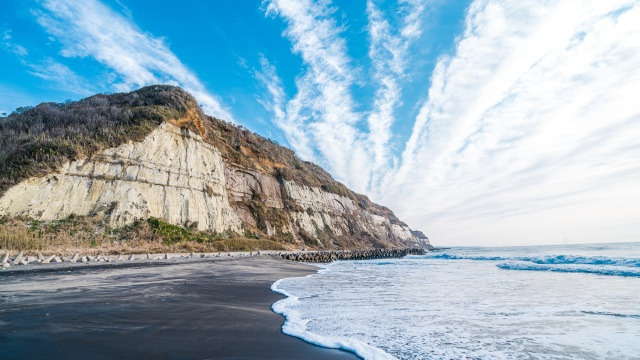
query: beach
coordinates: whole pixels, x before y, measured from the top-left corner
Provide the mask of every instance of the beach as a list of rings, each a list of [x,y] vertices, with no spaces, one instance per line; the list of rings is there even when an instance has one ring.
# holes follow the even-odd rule
[[[284,297],[270,290],[270,286],[278,279],[308,275],[317,272],[314,266],[264,257],[253,257],[240,259],[213,259],[205,261],[173,263],[169,260],[136,267],[109,266],[64,268],[54,271],[22,271],[3,274],[0,278],[0,359],[42,358],[63,359],[205,359],[209,358],[244,359],[357,359],[352,353],[318,347],[282,333],[281,328],[285,318],[271,310],[271,305]]]
[[[422,255],[399,258],[359,261],[338,261],[321,265],[318,273],[308,277],[290,278],[278,281],[272,288],[289,296],[274,305],[274,309],[288,318],[284,331],[317,344],[353,350],[366,359],[565,359],[640,359],[640,301],[637,294],[640,284],[640,243],[608,243],[604,244],[572,244],[548,246],[486,247],[455,247]]]

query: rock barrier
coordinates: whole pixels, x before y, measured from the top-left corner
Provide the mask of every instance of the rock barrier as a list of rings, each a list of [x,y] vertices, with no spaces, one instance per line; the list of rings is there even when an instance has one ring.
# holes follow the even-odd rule
[[[409,255],[423,255],[426,253],[425,249],[417,248],[411,248],[407,249],[383,249],[361,250],[327,251],[317,251],[290,253],[280,253],[277,255],[284,259],[288,260],[304,262],[312,262],[325,263],[337,260],[365,260],[391,258],[400,258]]]
[[[13,265],[44,265],[58,263],[77,263],[81,264],[98,263],[147,262],[178,259],[189,260],[200,260],[210,258],[234,258],[268,256],[295,261],[324,263],[339,260],[359,260],[393,258],[399,258],[408,255],[422,255],[426,253],[426,249],[416,248],[407,249],[383,249],[361,250],[321,251],[287,252],[270,251],[215,253],[176,253],[172,254],[166,253],[159,254],[99,255],[83,255],[76,253],[72,256],[50,255],[46,257],[38,252],[36,256],[26,256],[22,251],[12,258],[8,253],[0,254],[0,270],[8,268]]]

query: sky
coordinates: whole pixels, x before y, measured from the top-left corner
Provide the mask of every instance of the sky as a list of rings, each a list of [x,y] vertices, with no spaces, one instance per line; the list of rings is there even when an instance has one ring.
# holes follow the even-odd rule
[[[3,0],[0,13],[0,114],[42,102],[76,100],[97,93],[125,92],[156,83],[179,85],[194,95],[206,113],[244,126],[295,150],[299,157],[320,164],[338,180],[390,208],[412,228],[424,231],[437,246],[472,245],[490,246],[640,241],[640,0],[536,0],[358,0],[354,1],[264,0],[205,1],[63,0]]]

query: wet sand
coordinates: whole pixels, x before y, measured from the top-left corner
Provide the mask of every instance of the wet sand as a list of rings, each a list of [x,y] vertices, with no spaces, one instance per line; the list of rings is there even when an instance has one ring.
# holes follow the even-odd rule
[[[358,359],[354,355],[343,351],[321,348],[281,333],[283,317],[271,311],[271,305],[283,296],[270,290],[270,285],[279,278],[308,275],[316,271],[314,267],[302,264],[262,258],[187,263],[165,266],[90,268],[66,270],[46,273],[22,272],[0,276],[0,359],[46,358],[53,359],[291,359]]]

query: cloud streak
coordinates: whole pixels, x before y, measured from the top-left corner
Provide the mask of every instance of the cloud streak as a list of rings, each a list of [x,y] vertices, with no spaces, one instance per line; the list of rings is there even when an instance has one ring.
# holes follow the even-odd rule
[[[86,96],[90,95],[96,91],[94,87],[91,86],[87,80],[77,74],[65,65],[55,61],[49,57],[46,60],[36,64],[28,63],[24,64],[29,68],[28,72],[32,75],[54,84],[57,88],[62,89],[81,96]]]
[[[287,101],[281,80],[276,73],[276,69],[262,54],[260,57],[260,71],[254,71],[254,77],[263,86],[266,91],[267,97],[259,97],[258,101],[263,107],[273,115],[272,122],[283,131],[286,139],[293,143],[298,156],[308,160],[314,159],[315,155],[311,144],[312,140],[304,129],[303,124],[299,119],[288,117],[285,109]]]
[[[34,76],[47,81],[57,88],[79,95],[89,95],[95,91],[86,80],[77,74],[64,64],[57,62],[51,58],[47,58],[39,62],[31,62],[29,59],[29,51],[23,46],[14,42],[11,34],[12,30],[8,30],[3,33],[1,45],[4,50],[15,55],[23,65],[27,68],[27,72]]]
[[[381,173],[389,169],[391,158],[387,145],[391,137],[390,128],[394,121],[394,112],[402,96],[399,80],[403,78],[410,44],[421,35],[420,17],[425,5],[420,1],[402,1],[399,24],[390,23],[372,0],[367,3],[367,11],[369,22],[367,29],[370,40],[369,55],[372,62],[373,75],[380,87],[375,93],[372,110],[366,113],[356,111],[357,105],[352,94],[353,87],[363,80],[358,78],[359,72],[352,64],[348,51],[343,29],[335,18],[336,8],[328,1],[317,2],[288,0],[275,0],[267,2],[266,15],[279,16],[288,24],[283,34],[292,41],[292,52],[300,55],[304,63],[304,70],[296,80],[297,94],[283,105],[283,109],[276,118],[276,123],[285,133],[289,142],[300,155],[309,160],[317,161],[328,167],[337,178],[348,183],[358,191],[371,192]],[[272,79],[273,86],[278,86],[279,80]],[[360,131],[364,122],[368,131]]]
[[[287,102],[283,120],[277,123],[284,131],[289,143],[308,160],[315,160],[326,165],[338,179],[350,179],[353,186],[363,188],[367,181],[367,170],[362,161],[367,158],[364,147],[357,144],[361,141],[355,126],[361,119],[361,115],[354,111],[355,105],[350,89],[354,83],[353,70],[341,28],[332,16],[336,9],[327,1],[320,2],[285,0],[275,0],[267,3],[266,15],[279,16],[288,24],[283,34],[291,40],[293,52],[300,55],[305,65],[304,73],[296,79],[297,94]],[[312,142],[318,153],[310,153],[308,142]]]
[[[24,47],[20,45],[13,42],[12,39],[11,30],[6,30],[2,36],[2,46],[5,51],[12,53],[20,57],[24,57],[28,55],[28,50]]]
[[[402,93],[400,81],[404,76],[409,58],[409,49],[413,42],[421,36],[421,16],[424,12],[425,4],[420,1],[404,1],[400,3],[400,9],[392,9],[403,15],[399,25],[394,28],[393,24],[388,20],[388,16],[381,11],[373,0],[369,0],[367,4],[368,30],[370,41],[369,56],[372,61],[373,75],[379,86],[373,101],[373,108],[367,119],[369,128],[368,141],[372,150],[373,161],[371,165],[371,172],[370,191],[380,186],[378,182],[382,175],[391,169],[391,164],[393,157],[388,144],[392,136],[391,126],[395,120],[395,109],[401,103]]]
[[[640,11],[637,1],[596,2],[584,7],[572,2],[555,3],[496,1],[475,1],[469,9],[465,32],[458,42],[454,56],[440,59],[433,76],[429,96],[421,110],[402,158],[402,166],[389,182],[411,194],[415,200],[398,207],[411,222],[428,225],[435,236],[459,243],[473,244],[478,239],[500,238],[503,243],[547,241],[568,235],[580,241],[607,241],[602,232],[593,232],[593,224],[635,224],[636,236],[639,225],[634,215],[638,209],[629,199],[640,199],[640,191],[636,185],[640,179],[640,167],[632,159],[640,157],[640,147],[634,139],[640,135],[640,106],[628,96],[640,90],[640,71],[633,65],[640,60],[638,43]],[[633,238],[633,228],[629,226],[617,236],[629,240]],[[391,193],[389,201],[399,194]]]
[[[34,12],[40,25],[63,44],[62,55],[66,57],[91,57],[111,69],[118,75],[120,80],[112,85],[118,91],[126,91],[143,86],[156,83],[165,83],[179,85],[191,92],[202,105],[206,113],[232,121],[232,114],[223,106],[218,98],[208,92],[200,81],[177,57],[161,39],[142,32],[128,17],[123,16],[96,0],[77,1],[69,0],[46,0],[41,3],[43,9]]]

